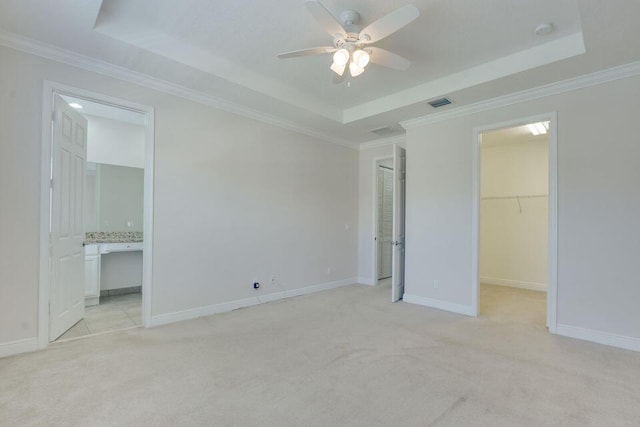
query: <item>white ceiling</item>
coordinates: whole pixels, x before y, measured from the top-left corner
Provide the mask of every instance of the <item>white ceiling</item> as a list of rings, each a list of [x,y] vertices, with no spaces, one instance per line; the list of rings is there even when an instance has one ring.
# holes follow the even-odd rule
[[[281,60],[276,58],[276,53],[331,44],[331,40],[305,9],[303,0],[256,1],[230,0],[56,0],[3,0],[0,4],[0,36],[16,35],[97,59],[210,95],[353,145],[378,138],[370,130],[436,112],[423,101],[447,94],[455,102],[449,109],[505,94],[640,60],[640,29],[635,18],[640,15],[640,2],[629,0],[485,0],[481,1],[455,0],[323,0],[323,4],[335,15],[348,8],[359,10],[365,25],[405,4],[413,3],[421,10],[421,16],[402,30],[376,44],[412,60],[412,65],[408,71],[393,71],[371,64],[363,75],[351,80],[351,86],[332,84],[329,56],[309,57]],[[533,34],[535,25],[551,21],[557,30],[549,36],[538,37]]]
[[[75,103],[81,105],[83,108],[76,110],[83,115],[95,116],[109,119],[136,125],[145,126],[145,115],[134,111],[94,102],[84,99],[63,95],[62,98],[68,103]]]

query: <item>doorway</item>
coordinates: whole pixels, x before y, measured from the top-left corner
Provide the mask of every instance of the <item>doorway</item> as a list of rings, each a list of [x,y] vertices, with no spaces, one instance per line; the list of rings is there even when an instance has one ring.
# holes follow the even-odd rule
[[[44,349],[51,341],[75,338],[150,324],[153,179],[153,109],[102,95],[45,81],[44,97],[42,190],[39,347]]]
[[[374,284],[391,288],[391,302],[400,301],[404,293],[405,223],[405,199],[406,153],[405,149],[395,144],[393,150],[393,156],[374,159],[374,243],[373,266]]]
[[[377,232],[376,236],[377,252],[377,275],[376,280],[381,284],[386,283],[391,284],[392,270],[393,217],[393,158],[386,158],[378,161],[376,165],[377,183],[377,201],[376,205],[377,213]]]
[[[477,131],[475,167],[477,167],[475,197],[477,210],[474,214],[475,262],[475,301],[479,314],[500,322],[525,324],[533,328],[548,328],[553,331],[555,323],[556,278],[555,271],[556,226],[555,211],[555,116],[544,116],[511,125],[506,125]]]

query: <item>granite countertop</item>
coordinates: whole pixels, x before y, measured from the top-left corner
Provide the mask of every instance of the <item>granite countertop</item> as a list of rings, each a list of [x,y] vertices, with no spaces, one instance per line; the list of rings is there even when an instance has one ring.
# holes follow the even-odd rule
[[[85,236],[85,244],[115,243],[120,243],[143,242],[143,232],[132,232],[128,231],[120,232],[111,232],[87,232]]]

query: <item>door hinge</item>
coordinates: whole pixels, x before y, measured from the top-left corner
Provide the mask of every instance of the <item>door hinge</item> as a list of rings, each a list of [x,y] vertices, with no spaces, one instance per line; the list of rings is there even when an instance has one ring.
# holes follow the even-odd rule
[[[50,180],[50,188],[52,188],[53,190],[54,184],[54,180],[52,177]]]
[[[53,122],[55,122],[55,111],[52,111],[51,120]]]

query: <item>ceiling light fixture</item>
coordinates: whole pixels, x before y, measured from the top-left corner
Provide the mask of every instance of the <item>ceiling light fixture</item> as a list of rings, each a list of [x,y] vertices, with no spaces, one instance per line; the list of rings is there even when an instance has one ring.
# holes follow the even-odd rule
[[[548,133],[549,126],[549,122],[547,121],[545,122],[541,122],[530,124],[527,125],[527,127],[531,133],[532,135],[536,136],[540,135],[544,135]]]
[[[333,63],[329,68],[341,77],[344,73],[345,69],[350,57],[350,54],[348,50],[343,48],[336,51],[333,56]]]
[[[357,49],[353,54],[353,62],[357,64],[360,68],[365,68],[369,62],[370,58],[369,54],[365,51],[361,49]]]
[[[350,73],[352,77],[356,77],[363,73],[365,68],[361,67],[353,61],[350,62],[349,67]]]
[[[330,69],[340,76],[342,76],[343,75],[346,68],[346,64],[338,64],[338,63],[334,61],[330,67]]]
[[[342,83],[345,79],[345,70],[348,63],[351,77],[355,77],[363,73],[370,61],[378,65],[399,70],[406,70],[412,64],[407,59],[388,51],[372,45],[396,32],[412,22],[420,16],[420,11],[416,6],[409,4],[393,11],[387,15],[361,28],[360,21],[360,14],[354,10],[347,10],[340,14],[340,20],[337,20],[331,12],[317,0],[305,0],[305,5],[311,14],[333,39],[333,45],[329,46],[308,48],[279,54],[278,57],[283,59],[314,55],[323,55],[333,53],[333,62],[329,68],[335,72],[334,83]]]
[[[536,27],[534,30],[535,35],[540,36],[545,36],[551,34],[554,30],[555,29],[553,24],[551,23],[545,23]]]
[[[76,109],[82,109],[83,107],[83,106],[77,103],[69,103],[68,105],[73,108]]]

